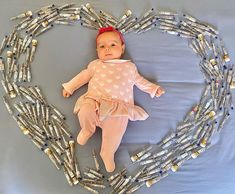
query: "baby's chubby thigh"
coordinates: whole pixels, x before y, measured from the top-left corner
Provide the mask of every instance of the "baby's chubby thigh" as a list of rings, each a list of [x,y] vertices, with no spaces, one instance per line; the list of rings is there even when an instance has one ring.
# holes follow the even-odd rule
[[[86,144],[87,140],[93,135],[96,130],[96,125],[97,127],[99,123],[96,108],[96,102],[92,99],[85,99],[78,113],[78,118],[80,123],[81,129],[79,133],[77,138],[77,142],[81,145],[82,145]]]

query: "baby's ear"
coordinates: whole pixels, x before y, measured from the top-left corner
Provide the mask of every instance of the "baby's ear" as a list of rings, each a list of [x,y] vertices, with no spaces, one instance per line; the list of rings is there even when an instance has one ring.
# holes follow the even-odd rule
[[[125,44],[122,44],[122,54],[124,54],[125,50]]]

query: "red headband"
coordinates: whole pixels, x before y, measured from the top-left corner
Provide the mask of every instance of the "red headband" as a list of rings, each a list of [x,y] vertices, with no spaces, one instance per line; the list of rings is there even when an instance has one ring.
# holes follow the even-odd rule
[[[96,43],[99,36],[100,35],[104,33],[105,32],[114,32],[118,33],[119,36],[121,40],[122,44],[124,44],[124,39],[121,33],[122,32],[120,32],[111,26],[106,27],[100,28],[96,37]]]

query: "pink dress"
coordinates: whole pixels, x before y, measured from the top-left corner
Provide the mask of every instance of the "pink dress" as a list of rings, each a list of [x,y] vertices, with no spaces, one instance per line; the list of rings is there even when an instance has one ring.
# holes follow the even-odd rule
[[[136,86],[141,90],[147,93],[149,93],[152,98],[156,95],[156,91],[160,86],[152,83],[147,80],[139,74],[135,64],[128,60],[117,59],[113,60],[104,61],[97,59],[89,63],[88,67],[73,78],[73,79],[66,83],[62,84],[65,90],[71,94],[76,90],[85,84],[89,82],[88,87],[88,91],[78,99],[73,110],[76,115],[87,98],[95,100],[98,113],[101,121],[110,116],[128,116],[129,119],[133,121],[136,120],[144,120],[149,116],[141,107],[134,105],[133,87]]]

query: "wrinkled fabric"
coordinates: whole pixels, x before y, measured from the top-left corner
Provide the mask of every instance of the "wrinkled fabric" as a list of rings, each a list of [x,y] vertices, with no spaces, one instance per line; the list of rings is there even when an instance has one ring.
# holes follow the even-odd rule
[[[108,117],[109,116],[117,117],[122,116],[126,116],[130,119],[129,120],[135,121],[136,120],[143,120],[147,119],[149,115],[140,107],[133,104],[129,104],[122,101],[105,98],[93,98],[95,97],[85,95],[85,96],[80,97],[76,104],[74,109],[74,113],[77,114],[83,104],[86,103],[87,99],[92,99],[95,101],[96,107],[96,112],[97,110],[99,116],[99,120],[102,121]]]

